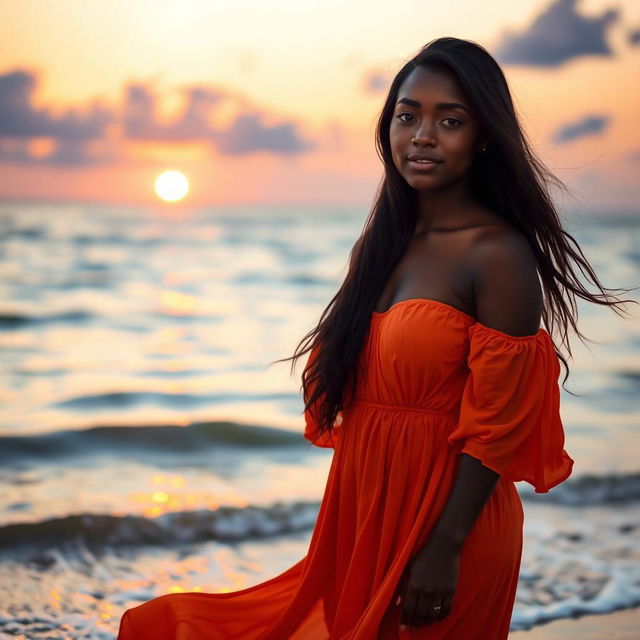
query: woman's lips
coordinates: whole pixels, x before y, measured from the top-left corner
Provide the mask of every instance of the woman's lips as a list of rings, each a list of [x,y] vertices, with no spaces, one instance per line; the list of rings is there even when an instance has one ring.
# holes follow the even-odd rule
[[[421,161],[409,160],[408,163],[411,168],[417,171],[426,172],[430,171],[440,164],[439,162],[431,161]]]

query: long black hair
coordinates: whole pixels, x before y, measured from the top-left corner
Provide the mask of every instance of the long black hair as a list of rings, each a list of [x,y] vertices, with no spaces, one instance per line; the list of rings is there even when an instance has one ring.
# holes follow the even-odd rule
[[[443,37],[431,41],[403,66],[393,80],[377,124],[376,150],[384,165],[384,173],[362,233],[350,251],[348,272],[342,284],[321,315],[318,325],[303,337],[292,356],[274,362],[292,360],[292,371],[297,359],[309,351],[314,352],[301,376],[305,410],[312,410],[319,434],[330,433],[338,414],[356,390],[358,359],[368,332],[371,314],[391,273],[405,251],[415,229],[418,212],[416,190],[409,186],[393,164],[389,132],[399,88],[408,75],[418,66],[452,73],[477,115],[487,149],[470,168],[470,186],[477,201],[516,227],[529,241],[536,259],[545,294],[545,304],[541,319],[551,334],[556,323],[562,328],[562,341],[571,356],[568,334],[569,322],[580,339],[586,338],[577,328],[576,296],[597,304],[611,306],[621,316],[616,306],[633,300],[619,300],[608,292],[629,290],[603,287],[575,239],[563,228],[550,194],[550,187],[554,186],[565,192],[570,191],[563,182],[551,173],[535,155],[519,123],[504,74],[495,59],[478,43],[452,37]],[[592,294],[581,284],[573,263],[596,285],[600,293]],[[555,351],[567,370],[562,384],[569,376],[569,367],[561,352]]]

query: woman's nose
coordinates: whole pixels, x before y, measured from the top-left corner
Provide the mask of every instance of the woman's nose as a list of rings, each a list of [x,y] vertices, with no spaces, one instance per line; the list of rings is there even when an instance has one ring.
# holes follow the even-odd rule
[[[429,143],[435,143],[435,137],[434,128],[431,123],[423,121],[419,126],[412,139],[413,142],[424,144]]]

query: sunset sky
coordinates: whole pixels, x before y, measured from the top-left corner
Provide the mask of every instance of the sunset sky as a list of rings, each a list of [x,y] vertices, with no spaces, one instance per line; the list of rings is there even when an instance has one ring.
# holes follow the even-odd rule
[[[158,202],[153,183],[161,172],[176,169],[188,177],[191,189],[184,201],[194,206],[246,203],[371,203],[383,169],[374,149],[375,125],[392,77],[407,60],[432,38],[448,35],[476,41],[492,52],[504,69],[526,132],[544,163],[576,192],[579,208],[609,211],[635,211],[640,197],[640,4],[635,0],[539,0],[475,2],[469,0],[384,2],[373,0],[0,0],[3,34],[0,44],[0,199],[110,202],[147,205]]]

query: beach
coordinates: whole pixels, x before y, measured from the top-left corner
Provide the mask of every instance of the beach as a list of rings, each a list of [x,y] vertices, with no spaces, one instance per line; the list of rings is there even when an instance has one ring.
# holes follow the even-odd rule
[[[537,626],[528,631],[519,631],[510,633],[509,640],[638,640],[640,636],[640,608],[634,608],[601,615],[589,615],[574,619],[555,620],[547,624]]]

